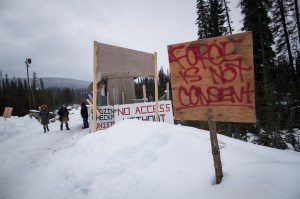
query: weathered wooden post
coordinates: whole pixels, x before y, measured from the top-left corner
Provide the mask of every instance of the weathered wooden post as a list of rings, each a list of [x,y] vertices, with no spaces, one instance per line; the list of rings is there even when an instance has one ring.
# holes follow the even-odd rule
[[[142,85],[143,93],[143,101],[146,102],[147,102],[146,88],[146,85]]]
[[[10,118],[12,113],[13,107],[5,107],[4,111],[3,116],[5,119],[6,122],[6,118]]]
[[[121,96],[122,94],[122,104],[125,104],[125,95],[123,91],[122,90]]]
[[[214,120],[212,109],[208,109],[207,113],[207,117],[209,126],[210,135],[211,145],[213,157],[214,166],[215,170],[216,184],[219,184],[222,180],[223,175],[221,158],[220,153],[219,147],[218,140],[217,136],[216,123]]]
[[[157,63],[157,52],[154,52],[154,66],[155,78],[154,76],[155,82],[155,99],[156,109],[156,113],[155,118],[156,122],[159,122],[159,118],[158,105],[158,78]]]
[[[91,129],[92,134],[93,133],[96,132],[96,119],[97,101],[97,61],[98,61],[97,57],[98,51],[97,43],[98,42],[94,41],[94,46],[93,63],[93,98],[92,102],[93,104],[92,108],[93,112],[93,125]]]
[[[166,85],[166,92],[167,90],[166,95],[166,100],[170,100],[170,93],[169,86],[169,82],[167,82]]]

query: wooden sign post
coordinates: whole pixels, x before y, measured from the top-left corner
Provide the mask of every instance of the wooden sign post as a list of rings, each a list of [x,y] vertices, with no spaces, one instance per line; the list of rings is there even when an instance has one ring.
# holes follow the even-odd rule
[[[156,112],[156,122],[159,122],[159,118],[158,103],[158,78],[157,63],[157,52],[154,52],[154,65],[155,79],[154,77],[155,83],[155,96]]]
[[[5,119],[6,121],[6,118],[10,118],[12,113],[13,107],[5,107],[5,109],[3,115],[3,116]]]
[[[213,113],[211,109],[209,109],[207,113],[208,122],[209,126],[210,135],[211,145],[213,157],[215,172],[216,184],[219,184],[222,180],[223,175],[221,158],[220,153],[218,142],[216,126],[216,122],[215,122],[213,117]]]
[[[94,41],[94,47],[93,64],[93,98],[92,102],[93,106],[92,105],[93,115],[93,125],[91,129],[92,134],[93,133],[96,132],[96,119],[97,101],[97,69],[97,63],[98,61],[97,56],[98,52],[97,43],[98,42]]]
[[[208,121],[210,128],[212,147],[217,178],[216,183],[220,183],[222,176],[222,170],[216,131],[215,121],[232,122],[256,122],[255,111],[254,65],[253,60],[253,52],[252,31],[238,34],[211,38],[189,42],[171,45],[168,46],[168,50],[170,67],[170,73],[172,85],[172,95],[174,110],[174,118],[180,120],[201,120]]]

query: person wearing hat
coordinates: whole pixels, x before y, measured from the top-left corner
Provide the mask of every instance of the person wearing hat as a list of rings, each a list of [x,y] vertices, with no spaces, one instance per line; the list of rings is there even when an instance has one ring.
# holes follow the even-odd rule
[[[41,121],[42,126],[43,124],[44,133],[46,133],[46,130],[49,131],[49,126],[48,128],[49,120],[49,114],[48,109],[46,105],[42,105],[40,108],[40,112],[39,113]]]
[[[85,103],[82,103],[81,106],[81,115],[83,119],[83,128],[89,128],[88,117],[88,112],[87,107]]]
[[[68,124],[69,116],[68,118],[69,113],[68,108],[67,110],[66,105],[63,104],[61,108],[60,108],[58,112],[60,123],[61,121],[61,123],[60,127],[62,131],[63,129],[63,123],[65,123],[66,129],[69,130],[70,130],[68,126]]]

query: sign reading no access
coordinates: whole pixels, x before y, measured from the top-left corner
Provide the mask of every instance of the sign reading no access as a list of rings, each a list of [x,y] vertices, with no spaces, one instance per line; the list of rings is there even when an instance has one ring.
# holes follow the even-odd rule
[[[155,102],[149,102],[145,103],[128,104],[120,105],[116,105],[114,106],[115,110],[115,121],[117,122],[126,119],[136,119],[146,121],[155,121],[156,107]],[[171,101],[159,101],[158,107],[159,117],[159,121],[161,122],[165,122],[170,124],[174,124],[172,106]]]
[[[122,105],[108,106],[98,106],[97,109],[100,114],[96,116],[96,130],[103,130],[113,126],[116,122],[127,119],[135,119],[145,121],[156,121],[155,119],[156,111],[156,107],[155,102],[149,102],[145,103],[127,104]],[[159,101],[158,109],[159,113],[159,122],[165,122],[170,124],[174,124],[172,106],[171,101]],[[90,126],[92,126],[92,110],[89,105],[89,116]]]

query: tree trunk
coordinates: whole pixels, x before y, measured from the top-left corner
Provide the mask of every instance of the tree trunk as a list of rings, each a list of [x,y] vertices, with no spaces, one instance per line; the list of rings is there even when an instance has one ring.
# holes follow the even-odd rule
[[[291,76],[294,84],[297,90],[299,88],[298,77],[297,79],[295,68],[293,62],[293,58],[290,44],[289,37],[287,29],[285,15],[283,1],[281,0],[277,0],[280,10],[281,19],[283,26],[285,39],[286,41],[286,45],[288,52],[288,54],[290,65]]]
[[[224,5],[225,7],[227,20],[229,27],[230,34],[232,34],[232,29],[229,15],[229,10],[228,9],[226,0],[224,0]]]
[[[299,16],[300,18],[299,13],[298,0],[294,0],[295,8],[296,21],[297,25],[298,33],[298,40],[300,46],[300,20]]]

